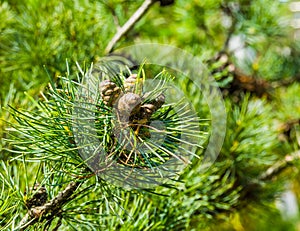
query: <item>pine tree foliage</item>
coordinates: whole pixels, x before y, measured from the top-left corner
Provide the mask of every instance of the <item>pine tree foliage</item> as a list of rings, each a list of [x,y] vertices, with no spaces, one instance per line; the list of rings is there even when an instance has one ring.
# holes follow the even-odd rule
[[[211,133],[210,111],[201,92],[192,82],[171,70],[145,65],[138,69],[119,72],[114,84],[124,91],[124,80],[133,73],[146,78],[157,75],[162,71],[164,80],[172,76],[174,82],[181,86],[186,98],[193,105],[200,122],[200,142],[194,149],[192,162],[174,179],[154,188],[129,190],[115,185],[97,175],[80,153],[72,128],[74,120],[73,109],[77,99],[77,89],[82,87],[82,80],[94,69],[105,54],[105,49],[113,37],[145,1],[89,1],[83,0],[42,2],[37,0],[23,1],[16,0],[0,2],[0,105],[0,141],[0,230],[269,230],[272,222],[272,230],[295,230],[300,218],[283,221],[276,204],[287,184],[292,185],[295,192],[299,192],[298,174],[300,137],[299,122],[299,41],[293,39],[293,29],[289,26],[292,18],[287,1],[256,0],[222,1],[218,0],[190,1],[179,0],[165,7],[162,1],[153,1],[148,10],[114,45],[113,49],[139,42],[157,42],[171,44],[186,50],[202,60],[222,91],[227,112],[226,136],[219,157],[208,169],[203,164],[205,149]],[[111,136],[107,135],[104,124],[111,119],[111,108],[101,100],[93,107],[100,115],[97,138],[101,138],[106,149],[112,149]],[[134,163],[143,168],[148,164],[157,164],[169,155],[162,155],[166,149],[161,148],[159,153],[142,158],[133,158]],[[165,118],[176,121],[166,104],[151,114],[152,118]],[[155,97],[145,97],[142,102],[146,109],[151,110]],[[148,130],[141,131],[132,126],[136,133],[146,140]],[[177,123],[169,123],[170,128],[176,129]],[[170,136],[178,140],[177,134],[173,132]],[[122,164],[132,163],[126,157]],[[121,159],[122,149],[116,157]],[[137,112],[131,117],[139,117]]]

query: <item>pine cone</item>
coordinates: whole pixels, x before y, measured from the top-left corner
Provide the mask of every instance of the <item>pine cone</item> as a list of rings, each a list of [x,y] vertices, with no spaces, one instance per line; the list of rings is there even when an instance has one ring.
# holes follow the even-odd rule
[[[145,113],[151,116],[155,111],[156,110],[156,106],[154,104],[148,103],[149,104],[144,104],[140,107],[143,108]]]
[[[150,119],[151,115],[161,107],[165,102],[165,96],[162,94],[160,94],[156,99],[152,100],[148,103],[141,106],[143,114],[142,117],[145,118]]]
[[[158,110],[161,106],[162,108],[162,106],[165,102],[165,98],[164,94],[160,94],[153,102],[153,106],[154,104],[156,108],[155,110]]]
[[[101,82],[100,85],[101,96],[103,101],[105,105],[110,106],[114,105],[114,104],[119,97],[121,92],[121,89],[113,82],[109,80],[105,80]]]
[[[142,101],[140,96],[136,94],[132,93],[126,93],[119,99],[117,107],[118,112],[120,117],[123,118],[127,118],[131,115],[136,114],[140,109],[141,101]]]
[[[134,74],[130,75],[126,80],[125,78],[124,84],[125,92],[130,92],[134,93],[136,89],[137,78],[137,74]]]

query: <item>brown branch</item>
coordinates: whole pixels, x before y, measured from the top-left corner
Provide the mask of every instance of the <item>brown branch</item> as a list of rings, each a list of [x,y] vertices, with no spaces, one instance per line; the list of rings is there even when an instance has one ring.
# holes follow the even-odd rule
[[[33,225],[39,221],[53,219],[54,215],[59,215],[62,207],[68,200],[73,194],[77,188],[79,184],[78,182],[72,182],[67,185],[67,186],[63,191],[59,192],[57,196],[52,199],[44,204],[40,206],[35,206],[29,209],[27,213],[23,218],[20,223],[19,228],[20,230],[24,230],[30,226]]]
[[[252,92],[256,94],[256,95],[260,97],[265,96],[263,95],[269,96],[269,93],[272,89],[268,81],[265,80],[260,78],[257,78],[243,74],[240,70],[236,68],[234,71],[234,79],[231,85],[230,90],[233,91],[231,92],[244,90],[248,92]]]
[[[212,67],[213,63],[221,63],[217,68],[213,68],[210,72],[213,76],[217,73],[221,73],[225,71],[228,73],[222,77],[222,80],[232,75],[233,79],[230,83],[223,87],[221,89],[224,95],[237,96],[239,100],[240,93],[244,92],[248,92],[253,93],[259,97],[266,96],[271,99],[271,93],[273,89],[269,82],[261,78],[257,78],[254,76],[247,75],[243,73],[240,69],[235,66],[230,57],[231,54],[226,51],[221,51],[215,56],[207,61],[208,65]]]
[[[271,180],[289,167],[293,165],[295,161],[300,160],[300,150],[297,151],[287,155],[282,159],[278,161],[270,167],[258,177],[255,179],[253,179],[245,185],[244,185],[242,194],[241,198],[245,198],[248,200],[256,194],[255,199],[258,193],[259,194],[262,189],[264,184],[261,183]]]
[[[108,44],[105,50],[105,51],[107,54],[111,52],[113,49],[115,45],[122,37],[123,36],[127,34],[141,18],[148,10],[152,4],[156,2],[156,0],[145,0],[143,3],[137,10],[122,27],[117,30],[117,32]]]

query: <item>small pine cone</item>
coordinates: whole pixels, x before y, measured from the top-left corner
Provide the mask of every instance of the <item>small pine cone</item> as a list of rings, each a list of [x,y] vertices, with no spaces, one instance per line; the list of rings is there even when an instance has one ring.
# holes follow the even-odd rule
[[[149,120],[151,116],[156,110],[156,108],[154,104],[149,103],[147,104],[143,104],[141,107],[142,111],[141,115],[142,113],[141,117],[146,118],[148,120]]]
[[[164,94],[161,94],[152,102],[155,107],[155,110],[159,109],[161,106],[162,108],[162,106],[165,102],[165,98]]]
[[[150,119],[151,115],[161,107],[165,102],[165,96],[162,94],[160,94],[156,99],[152,100],[148,103],[142,105],[141,108],[142,109],[140,115],[142,118],[146,118],[148,120]],[[147,96],[147,93],[146,94]]]
[[[136,88],[137,78],[137,74],[134,74],[130,75],[126,80],[125,78],[124,84],[125,92],[133,92],[131,93],[135,92]]]
[[[48,196],[46,189],[44,186],[40,186],[37,182],[32,189],[32,197],[26,200],[26,205],[29,209],[33,207],[41,206],[45,204],[47,202]]]
[[[135,114],[140,110],[140,106],[142,101],[140,96],[136,94],[132,93],[126,93],[119,99],[117,107],[118,112],[120,117],[123,118],[128,119],[129,116]]]
[[[100,85],[101,96],[103,101],[105,105],[110,106],[112,106],[116,101],[119,97],[121,92],[121,89],[113,82],[109,80],[105,80],[101,82]]]
[[[156,108],[155,110],[159,109],[165,102],[165,98],[164,94],[160,93],[162,94],[159,95],[154,99],[149,100],[147,101],[151,101],[149,102],[154,105]],[[151,92],[148,92],[144,94],[142,98],[143,100],[147,100],[148,99],[146,98],[150,98],[151,94]]]
[[[150,104],[144,104],[140,107],[144,108],[147,113],[152,114],[154,111],[155,113],[156,108],[154,104],[148,103]]]

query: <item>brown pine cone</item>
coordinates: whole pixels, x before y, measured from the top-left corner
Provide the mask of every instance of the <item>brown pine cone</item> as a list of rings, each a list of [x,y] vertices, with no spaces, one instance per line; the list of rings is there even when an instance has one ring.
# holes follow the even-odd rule
[[[155,107],[155,110],[158,110],[161,106],[162,108],[162,106],[165,102],[165,95],[163,94],[161,94],[152,102]]]
[[[113,82],[109,80],[105,80],[101,82],[100,85],[101,96],[103,101],[105,105],[110,106],[114,105],[114,104],[119,97],[121,92],[121,89]]]
[[[155,111],[156,110],[156,106],[154,104],[148,103],[149,104],[144,104],[140,107],[144,109],[144,112],[148,114],[148,115],[152,115]]]
[[[120,117],[123,118],[127,118],[127,120],[129,116],[135,114],[140,110],[140,106],[142,101],[140,96],[138,94],[130,93],[126,93],[119,99],[117,107],[118,112]]]
[[[155,99],[150,101],[150,102],[142,104],[138,113],[138,114],[135,115],[135,118],[137,118],[142,121],[146,119],[148,121],[154,112],[158,110],[165,102],[165,96],[162,94],[161,94]],[[151,93],[146,93],[143,97],[142,99],[145,100],[148,96]]]
[[[134,74],[130,75],[126,80],[125,78],[124,84],[125,92],[130,92],[134,93],[136,89],[137,79],[137,74]]]

